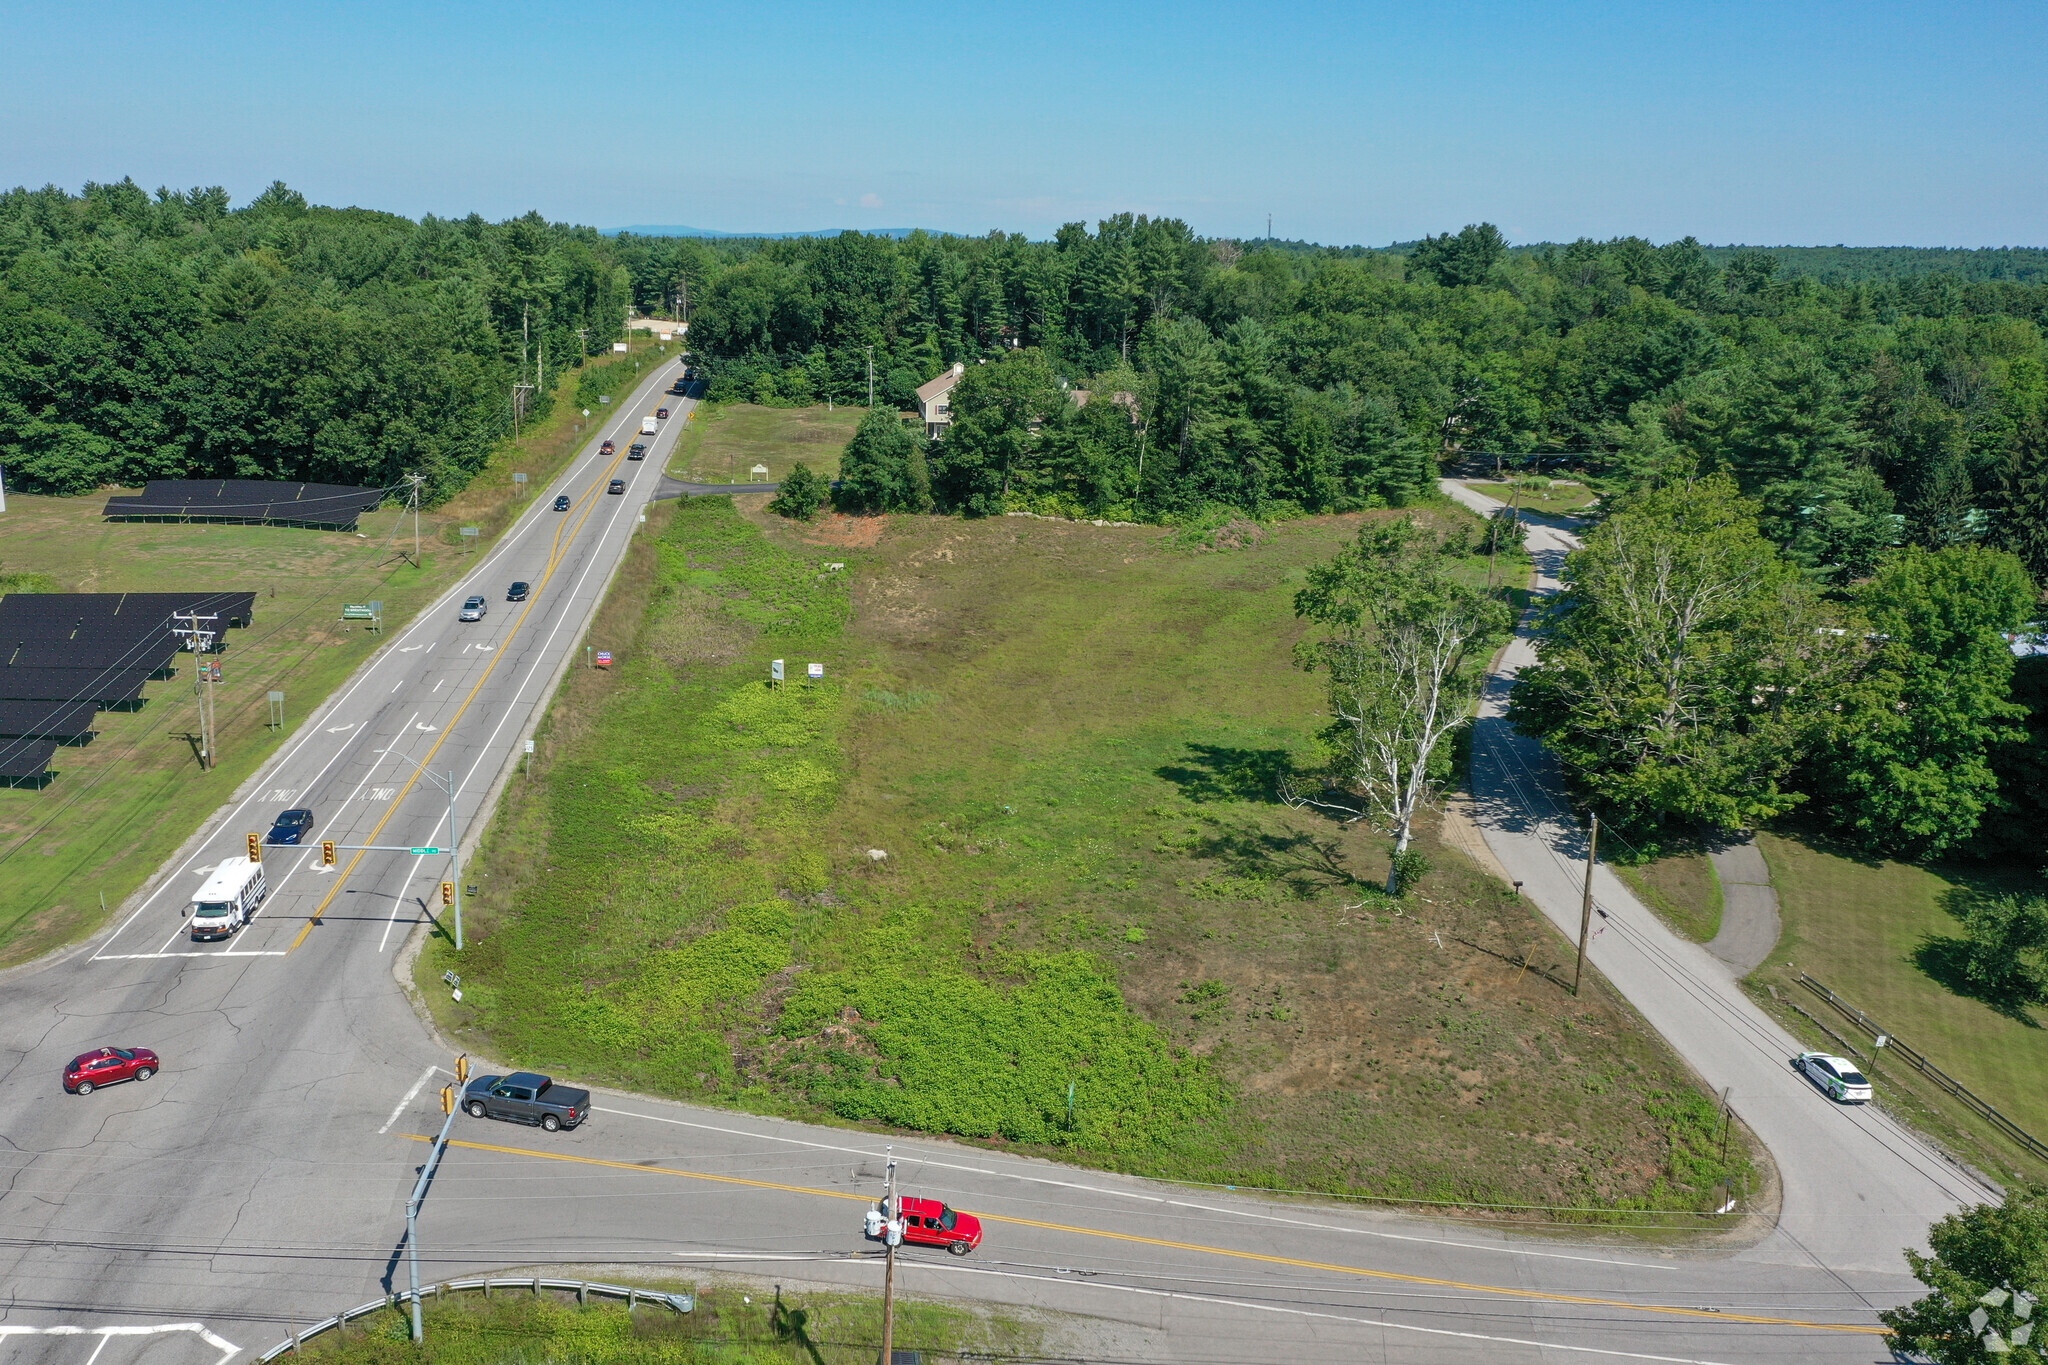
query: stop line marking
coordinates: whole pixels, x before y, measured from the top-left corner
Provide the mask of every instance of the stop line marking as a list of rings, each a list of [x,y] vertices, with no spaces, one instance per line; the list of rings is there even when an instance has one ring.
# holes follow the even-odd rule
[[[18,1335],[76,1336],[99,1336],[101,1340],[92,1355],[95,1360],[110,1340],[119,1337],[145,1337],[176,1333],[193,1334],[221,1353],[216,1365],[222,1365],[241,1352],[241,1348],[217,1335],[199,1323],[177,1323],[144,1326],[124,1325],[89,1328],[71,1325],[44,1327],[13,1325],[0,1325],[0,1346],[4,1346],[10,1337]]]

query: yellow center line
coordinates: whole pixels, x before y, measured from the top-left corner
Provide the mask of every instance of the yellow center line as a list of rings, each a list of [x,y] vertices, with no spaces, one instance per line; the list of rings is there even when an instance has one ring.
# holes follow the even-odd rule
[[[997,1215],[976,1214],[983,1222],[1007,1224],[1235,1259],[1540,1302],[1588,1306],[1756,1325],[1779,1325],[1835,1332],[1884,1335],[1886,1328],[1739,1314],[1710,1309],[1643,1304],[1605,1298],[1491,1285],[1306,1260],[1092,1228]],[[712,1182],[865,1203],[873,1202],[869,1196],[734,1176],[630,1163],[571,1154],[451,1139],[449,1146],[511,1155]],[[410,1133],[399,1135],[413,1141],[432,1142],[432,1137]]]
[[[374,844],[376,840],[488,680],[499,661],[506,657],[507,647],[525,624],[546,586],[565,557],[564,538],[573,541],[596,508],[597,489],[606,482],[624,457],[624,451],[615,451],[612,461],[591,483],[585,497],[585,505],[576,517],[572,530],[565,524],[557,526],[546,569],[511,630],[500,640],[487,666],[454,715],[446,722],[427,754],[418,763],[364,842]],[[286,952],[293,952],[302,944],[357,867],[367,850],[357,849]]]

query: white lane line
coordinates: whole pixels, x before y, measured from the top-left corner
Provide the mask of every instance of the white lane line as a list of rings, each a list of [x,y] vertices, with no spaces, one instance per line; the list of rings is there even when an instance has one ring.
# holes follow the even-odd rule
[[[413,865],[402,882],[394,904],[392,915],[387,921],[378,949],[379,954],[385,951],[392,928],[397,923],[399,915],[404,905],[405,893],[419,873],[420,867],[427,855],[416,856]],[[441,825],[438,820],[434,828],[438,829]]]
[[[112,1337],[130,1337],[151,1336],[169,1333],[190,1333],[198,1336],[210,1346],[222,1353],[215,1365],[222,1365],[241,1352],[241,1348],[215,1334],[199,1323],[177,1323],[145,1326],[127,1325],[88,1328],[70,1325],[43,1327],[15,1325],[0,1325],[0,1345],[4,1345],[9,1337],[19,1335],[79,1336],[96,1335],[101,1337],[101,1349]]]
[[[285,950],[248,951],[232,950],[223,952],[173,952],[167,951],[111,955],[93,959],[97,961],[125,961],[179,958],[261,957],[286,956]]]
[[[430,1064],[394,1109],[384,1125],[377,1130],[378,1135],[382,1135],[392,1127],[428,1081],[439,1068]]]
[[[931,1159],[914,1153],[899,1160],[938,1168],[1133,1200],[1238,1219],[1255,1218],[1266,1222],[1423,1245],[1494,1252],[1519,1257],[1567,1260],[1675,1273],[1680,1267],[1593,1256],[1530,1250],[1512,1245],[1472,1244],[1326,1223],[1248,1209],[1229,1209],[1144,1193]],[[779,1136],[593,1105],[593,1111],[758,1140],[765,1140],[883,1160],[887,1154],[861,1148]]]
[[[404,685],[404,680],[402,679],[391,688],[389,693],[395,693],[400,687]]]
[[[443,679],[437,680],[432,691],[437,693],[439,689],[446,681],[444,677]]]

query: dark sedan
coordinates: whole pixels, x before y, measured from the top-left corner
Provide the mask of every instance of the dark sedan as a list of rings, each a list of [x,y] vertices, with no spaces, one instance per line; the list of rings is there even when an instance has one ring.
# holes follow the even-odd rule
[[[68,1092],[86,1096],[100,1086],[126,1080],[147,1081],[160,1067],[158,1056],[150,1049],[104,1047],[72,1059],[64,1072],[63,1087]]]
[[[570,510],[571,502],[569,495],[560,495],[554,500],[553,507],[558,512]]]
[[[284,811],[276,819],[264,842],[273,845],[299,845],[304,835],[311,827],[314,821],[314,812],[310,809],[301,808]]]
[[[515,581],[509,587],[506,600],[510,602],[525,601],[528,597],[530,589],[528,583],[524,581]]]

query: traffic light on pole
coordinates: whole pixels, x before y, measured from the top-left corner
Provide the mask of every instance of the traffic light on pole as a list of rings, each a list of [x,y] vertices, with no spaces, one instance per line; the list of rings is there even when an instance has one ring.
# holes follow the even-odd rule
[[[456,1062],[455,1071],[458,1083],[465,1083],[468,1078],[470,1069],[468,1056],[464,1054],[457,1058]]]
[[[455,893],[455,883],[451,881],[442,881],[441,886],[441,897],[444,907],[453,905]]]
[[[441,1106],[444,1114],[452,1114],[455,1106],[455,1090],[453,1086],[444,1086],[440,1092]]]
[[[321,842],[321,866],[334,866],[336,862],[336,842],[331,840]]]
[[[246,835],[247,854],[249,862],[261,862],[261,843],[259,834],[251,832]]]

